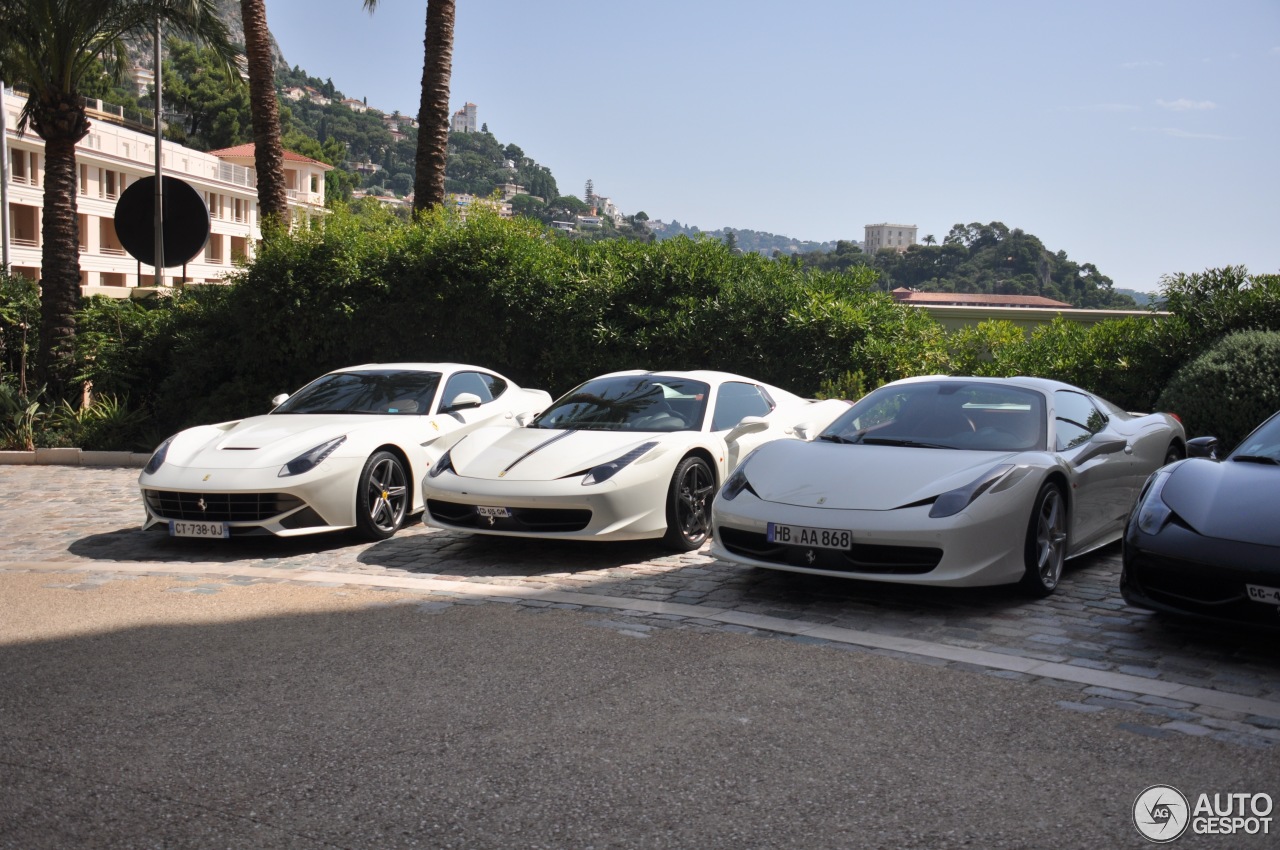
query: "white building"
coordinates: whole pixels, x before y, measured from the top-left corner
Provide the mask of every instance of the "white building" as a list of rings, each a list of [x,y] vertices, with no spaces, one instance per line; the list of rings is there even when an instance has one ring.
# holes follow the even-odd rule
[[[113,123],[98,103],[90,102],[90,133],[77,145],[78,183],[77,205],[82,293],[129,297],[134,288],[154,286],[154,270],[142,265],[126,253],[116,234],[114,215],[118,196],[136,180],[154,175],[154,137],[150,132]],[[252,144],[206,153],[166,142],[162,151],[163,174],[185,180],[203,197],[210,213],[211,235],[204,249],[184,267],[187,283],[220,283],[238,261],[251,258],[260,239],[256,182]],[[39,281],[41,261],[44,157],[42,140],[31,131],[19,136],[15,128],[26,97],[6,90],[3,97],[9,153],[9,184],[7,188],[11,272]],[[324,214],[324,175],[332,166],[286,151],[284,168],[293,220]],[[163,270],[163,286],[183,283],[183,266]]]
[[[473,103],[467,102],[464,107],[453,114],[450,125],[451,132],[477,132],[477,105]]]
[[[916,244],[917,232],[917,225],[907,225],[882,223],[864,226],[865,239],[864,248],[865,253],[874,254],[883,249],[892,249],[900,253],[905,251],[911,245]]]

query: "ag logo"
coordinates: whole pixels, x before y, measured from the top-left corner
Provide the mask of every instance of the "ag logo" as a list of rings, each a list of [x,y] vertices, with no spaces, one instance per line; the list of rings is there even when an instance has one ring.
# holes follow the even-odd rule
[[[1133,808],[1133,818],[1135,826],[1144,837],[1155,843],[1167,843],[1178,839],[1186,830],[1190,820],[1190,812],[1186,797],[1174,787],[1166,785],[1154,785],[1145,789],[1136,799]]]

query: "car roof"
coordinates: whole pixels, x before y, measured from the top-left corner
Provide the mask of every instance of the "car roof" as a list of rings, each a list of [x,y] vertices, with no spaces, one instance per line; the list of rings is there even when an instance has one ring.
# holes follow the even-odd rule
[[[1058,390],[1067,390],[1085,393],[1092,396],[1096,395],[1079,387],[1055,380],[1028,376],[996,377],[931,375],[906,378],[884,385],[889,386],[928,382],[986,383],[1019,387],[1035,390],[1049,395]]]
[[[432,372],[478,371],[496,374],[493,370],[472,365],[448,362],[431,363],[425,362],[397,362],[393,363],[369,363],[332,370],[333,373],[383,370],[419,371]]]

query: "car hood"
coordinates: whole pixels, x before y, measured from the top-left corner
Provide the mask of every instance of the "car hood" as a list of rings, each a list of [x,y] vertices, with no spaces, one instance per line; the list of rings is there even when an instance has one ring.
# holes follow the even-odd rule
[[[170,445],[165,462],[171,465],[202,468],[261,468],[283,465],[304,452],[331,439],[367,428],[386,427],[386,417],[361,415],[321,414],[262,415],[225,423],[192,428],[178,434]]]
[[[1017,455],[1006,453],[866,445],[852,445],[823,442],[778,441],[761,447],[745,461],[746,477],[761,500],[799,506],[859,510],[890,510],[925,500],[969,483],[996,465]]]
[[[1192,459],[1183,462],[1174,469],[1161,494],[1162,500],[1185,522],[1203,536],[1260,545],[1280,547],[1280,524],[1275,523],[1275,507],[1280,501],[1280,467],[1243,462]]]
[[[565,477],[613,460],[642,444],[652,441],[662,448],[676,442],[685,442],[696,432],[650,433],[627,431],[563,430],[533,428],[482,428],[467,436],[451,449],[452,467],[458,476],[493,480],[546,481]],[[647,462],[657,457],[661,452],[651,452],[638,462]]]

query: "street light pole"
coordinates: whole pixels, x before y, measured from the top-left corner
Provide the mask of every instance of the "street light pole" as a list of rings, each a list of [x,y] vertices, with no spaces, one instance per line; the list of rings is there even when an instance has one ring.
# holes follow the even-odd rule
[[[160,19],[157,18],[155,29],[154,60],[154,79],[155,101],[154,107],[155,157],[154,242],[154,285],[157,289],[163,286],[164,250],[164,226],[162,180],[162,69],[161,28]]]

